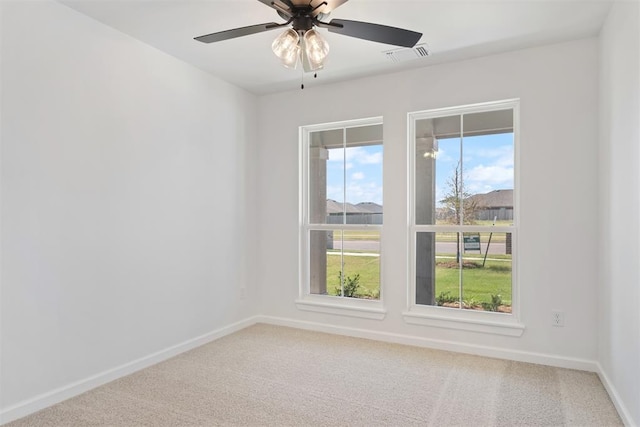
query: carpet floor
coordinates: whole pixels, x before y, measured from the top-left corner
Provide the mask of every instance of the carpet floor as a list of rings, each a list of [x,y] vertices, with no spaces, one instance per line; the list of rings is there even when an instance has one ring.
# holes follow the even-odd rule
[[[432,426],[619,426],[622,422],[597,375],[592,373],[380,342],[274,326],[258,324],[8,424],[12,427],[39,426]]]

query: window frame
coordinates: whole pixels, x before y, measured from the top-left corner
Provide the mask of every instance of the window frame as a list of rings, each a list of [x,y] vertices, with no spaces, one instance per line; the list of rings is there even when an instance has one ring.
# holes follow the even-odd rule
[[[408,151],[407,155],[408,167],[408,213],[407,217],[408,243],[408,267],[407,308],[403,315],[405,322],[411,324],[471,331],[511,336],[521,336],[525,327],[520,321],[520,282],[518,273],[519,253],[518,247],[520,206],[519,199],[519,150],[520,128],[519,115],[520,99],[510,99],[501,101],[489,102],[452,107],[432,109],[408,113],[407,120]],[[514,217],[512,226],[493,226],[490,231],[502,233],[512,233],[512,314],[448,308],[421,304],[416,304],[416,237],[418,232],[487,232],[487,226],[457,225],[416,224],[416,199],[415,195],[416,183],[416,137],[415,128],[418,120],[512,109],[513,114],[514,172]]]
[[[383,225],[371,224],[310,224],[309,218],[309,139],[312,132],[324,131],[374,125],[383,125],[383,116],[302,126],[299,127],[299,257],[298,263],[299,269],[299,295],[295,302],[298,309],[306,311],[310,311],[371,319],[382,320],[386,314],[383,301]],[[374,230],[380,232],[380,298],[375,300],[327,295],[310,294],[310,235],[311,231],[332,230]]]

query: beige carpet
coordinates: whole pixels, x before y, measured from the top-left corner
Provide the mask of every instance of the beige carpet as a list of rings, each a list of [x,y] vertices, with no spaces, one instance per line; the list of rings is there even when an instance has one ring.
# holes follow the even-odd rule
[[[201,426],[227,425],[250,426],[381,426],[484,426],[547,425],[604,426],[623,425],[598,377],[592,373],[486,358],[265,325],[256,325],[239,332],[14,422],[10,426]]]

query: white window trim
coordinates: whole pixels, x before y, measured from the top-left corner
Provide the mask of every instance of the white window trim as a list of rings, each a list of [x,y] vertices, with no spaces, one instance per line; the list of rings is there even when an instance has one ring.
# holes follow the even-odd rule
[[[408,149],[407,157],[408,165],[408,212],[407,219],[408,241],[408,262],[409,278],[407,292],[407,309],[403,314],[404,322],[411,324],[519,337],[523,334],[525,327],[521,322],[518,258],[519,258],[518,238],[520,206],[519,193],[519,140],[520,136],[519,109],[519,98],[501,101],[475,104],[465,106],[444,108],[409,113],[407,121]],[[466,114],[501,110],[513,109],[514,149],[514,226],[497,226],[490,229],[495,232],[511,232],[513,237],[512,246],[514,256],[512,262],[512,314],[468,310],[416,304],[416,275],[415,242],[417,232],[426,231],[433,232],[460,231],[461,227],[465,231],[487,231],[487,227],[469,226],[415,225],[415,157],[416,147],[415,122],[419,120],[461,114]]]
[[[384,319],[386,312],[383,301],[383,262],[380,263],[380,300],[371,300],[355,298],[347,298],[328,295],[318,295],[310,294],[309,273],[310,269],[309,262],[309,234],[311,230],[336,230],[336,224],[309,224],[308,199],[309,137],[312,132],[362,126],[383,124],[383,117],[375,117],[314,125],[300,126],[299,131],[299,178],[299,258],[298,262],[299,270],[299,297],[295,302],[298,309],[305,311],[310,311],[329,314],[380,320]],[[346,224],[338,226],[342,229],[359,230],[380,230],[380,256],[382,261],[383,251],[383,240],[382,225],[367,225]]]

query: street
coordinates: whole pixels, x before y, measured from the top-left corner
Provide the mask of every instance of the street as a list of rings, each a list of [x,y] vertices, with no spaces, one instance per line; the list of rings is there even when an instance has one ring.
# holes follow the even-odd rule
[[[378,241],[357,240],[348,240],[342,241],[338,240],[334,240],[333,245],[333,249],[355,250],[375,252],[379,252],[380,248],[380,245]],[[455,254],[457,250],[455,242],[436,242],[436,253],[442,254],[446,253]],[[505,242],[491,242],[489,249],[489,254],[505,254]],[[485,254],[487,247],[487,242],[481,242],[482,252],[480,253]],[[481,252],[477,251],[467,251],[467,253],[474,254],[478,254]]]

